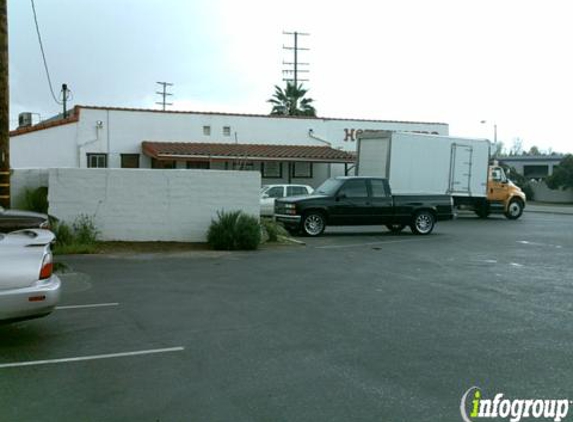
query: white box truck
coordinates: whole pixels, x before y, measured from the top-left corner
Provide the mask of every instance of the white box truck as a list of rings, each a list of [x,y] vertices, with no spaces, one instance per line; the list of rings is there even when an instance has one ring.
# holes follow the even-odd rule
[[[357,146],[357,175],[387,178],[395,194],[447,194],[453,197],[455,206],[473,209],[478,216],[485,218],[492,212],[503,212],[508,219],[516,219],[521,216],[526,202],[524,193],[506,177],[502,168],[496,165],[490,165],[490,142],[486,139],[464,138],[403,132],[385,131],[366,131],[359,135]]]

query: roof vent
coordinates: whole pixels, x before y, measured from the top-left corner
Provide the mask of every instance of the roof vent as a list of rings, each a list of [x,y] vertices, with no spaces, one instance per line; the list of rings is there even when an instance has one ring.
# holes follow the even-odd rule
[[[30,112],[24,112],[19,114],[19,116],[18,120],[19,124],[18,128],[23,128],[32,126],[32,113]]]

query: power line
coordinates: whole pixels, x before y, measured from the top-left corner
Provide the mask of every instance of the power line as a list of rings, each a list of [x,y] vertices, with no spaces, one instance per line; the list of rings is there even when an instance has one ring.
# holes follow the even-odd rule
[[[43,60],[44,66],[48,81],[51,94],[53,99],[59,105],[63,105],[62,101],[58,100],[54,92],[52,84],[48,66],[44,49],[40,31],[37,16],[35,7],[34,0],[31,0],[32,9],[37,33],[38,37],[39,44]]]

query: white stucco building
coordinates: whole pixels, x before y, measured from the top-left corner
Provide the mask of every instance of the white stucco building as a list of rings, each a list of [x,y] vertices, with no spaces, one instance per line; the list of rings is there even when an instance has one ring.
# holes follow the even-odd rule
[[[364,130],[396,130],[448,135],[448,125],[444,123],[412,122],[256,115],[113,108],[107,107],[76,106],[68,118],[18,128],[10,133],[11,168],[167,168],[236,169],[261,171],[263,184],[295,182],[316,186],[330,176],[344,174],[354,162],[356,135]]]

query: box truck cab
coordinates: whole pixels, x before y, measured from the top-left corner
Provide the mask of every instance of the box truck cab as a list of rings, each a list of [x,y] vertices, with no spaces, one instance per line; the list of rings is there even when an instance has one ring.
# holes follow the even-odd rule
[[[496,163],[490,163],[490,143],[487,139],[465,138],[404,132],[386,131],[365,131],[358,137],[356,174],[362,176],[387,178],[395,193],[400,195],[419,194],[451,195],[457,208],[474,210],[477,215],[484,218],[493,212],[502,213],[509,219],[517,219],[522,215],[526,202],[524,193],[507,178],[502,168]]]
[[[522,190],[507,178],[503,168],[495,162],[489,166],[488,172],[487,193],[487,197],[485,202],[475,208],[476,214],[483,218],[487,217],[491,212],[503,212],[506,217],[510,219],[517,219],[522,215],[526,202],[526,197]]]

